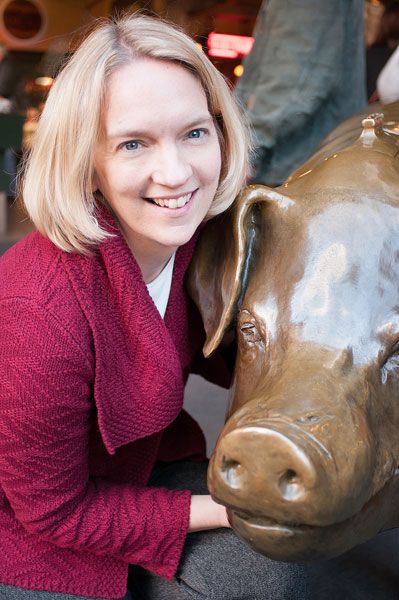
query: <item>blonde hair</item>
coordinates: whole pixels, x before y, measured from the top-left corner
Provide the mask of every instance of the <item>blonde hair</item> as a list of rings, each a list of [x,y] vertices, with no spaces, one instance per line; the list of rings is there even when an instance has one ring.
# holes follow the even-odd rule
[[[207,98],[210,112],[218,128],[222,155],[222,165],[219,186],[207,217],[214,216],[228,208],[244,184],[247,171],[249,142],[247,127],[225,80],[193,40],[178,28],[157,18],[134,14],[117,19],[101,21],[83,42],[55,80],[39,122],[32,150],[26,161],[22,179],[22,195],[28,214],[40,232],[64,251],[86,253],[90,245],[97,244],[110,235],[100,227],[96,219],[96,198],[92,188],[94,146],[100,133],[100,120],[105,98],[107,79],[120,67],[142,57],[176,62],[199,78]]]

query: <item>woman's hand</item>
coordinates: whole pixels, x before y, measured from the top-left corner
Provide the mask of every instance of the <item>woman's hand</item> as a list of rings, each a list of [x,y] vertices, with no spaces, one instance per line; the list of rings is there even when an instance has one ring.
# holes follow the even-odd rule
[[[189,532],[192,532],[209,529],[213,529],[223,527],[230,527],[225,507],[214,502],[210,495],[193,495],[191,498],[190,517],[189,524]]]

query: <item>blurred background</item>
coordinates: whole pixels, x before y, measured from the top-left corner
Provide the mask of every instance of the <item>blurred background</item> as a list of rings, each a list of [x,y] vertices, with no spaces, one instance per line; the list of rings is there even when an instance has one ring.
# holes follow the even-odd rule
[[[180,25],[202,46],[219,70],[234,84],[243,71],[242,62],[251,49],[253,41],[252,34],[262,0],[144,0],[133,2],[129,0],[0,0],[0,59],[0,96],[11,99],[14,107],[20,110],[39,108],[65,55],[72,52],[82,30],[97,18],[126,11],[146,10],[164,16]],[[365,0],[365,42],[368,47],[374,39],[385,2],[378,0]]]
[[[261,0],[147,0],[132,2],[128,0],[0,0],[0,43],[3,47],[0,68],[0,96],[11,99],[14,107],[20,110],[39,108],[65,55],[72,52],[82,30],[97,18],[128,11],[145,10],[164,16],[180,25],[201,45],[218,67],[233,83],[241,71],[237,68],[251,47],[251,37]]]

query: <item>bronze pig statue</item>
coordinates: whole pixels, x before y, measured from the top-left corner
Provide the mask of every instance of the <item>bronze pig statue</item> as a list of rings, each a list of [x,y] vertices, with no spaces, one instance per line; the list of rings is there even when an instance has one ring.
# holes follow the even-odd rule
[[[389,135],[373,117],[363,120],[363,132],[355,143],[293,176],[286,184],[274,190],[261,186],[249,186],[228,213],[207,223],[188,278],[189,290],[202,315],[207,337],[204,352],[208,357],[223,341],[226,332],[235,324],[237,352],[228,418],[211,459],[208,474],[209,491],[217,502],[227,505],[231,526],[257,551],[277,560],[300,561],[333,557],[368,539],[384,529],[399,526],[399,149],[395,135]]]

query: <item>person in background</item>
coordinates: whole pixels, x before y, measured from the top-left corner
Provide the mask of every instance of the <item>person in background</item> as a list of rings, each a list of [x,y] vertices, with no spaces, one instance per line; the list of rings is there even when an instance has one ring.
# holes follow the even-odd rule
[[[200,353],[204,335],[197,311],[185,292],[184,279],[202,222],[227,209],[244,184],[247,171],[248,134],[225,81],[194,42],[179,29],[157,19],[136,14],[99,23],[56,78],[41,116],[23,177],[22,195],[27,210],[38,230],[11,248],[0,260],[0,570],[0,597],[16,600],[69,600],[86,598],[304,600],[307,596],[305,568],[276,562],[256,554],[230,531],[225,508],[215,503],[207,492],[204,437],[195,421],[182,410],[184,384]],[[229,374],[220,356],[207,368],[220,383],[229,384]]]
[[[381,17],[377,34],[373,44],[366,50],[366,74],[367,96],[371,104],[379,99],[377,87],[377,80],[383,68],[399,44],[399,2],[394,2],[386,7]]]
[[[381,72],[377,80],[377,90],[378,96],[382,103],[385,104],[399,100],[399,46],[393,53]]]
[[[252,50],[244,62],[244,72],[236,87],[236,95],[244,107],[253,129],[256,158],[252,166],[252,181],[274,186],[282,183],[294,169],[305,162],[315,150],[320,141],[340,122],[364,108],[366,104],[364,74],[363,0],[331,0],[322,3],[318,0],[285,0],[263,0],[254,32],[255,40]]]

